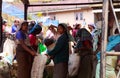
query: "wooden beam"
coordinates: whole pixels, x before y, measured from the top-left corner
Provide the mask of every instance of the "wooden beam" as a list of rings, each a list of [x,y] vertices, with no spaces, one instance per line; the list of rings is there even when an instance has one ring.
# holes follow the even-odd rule
[[[24,20],[27,20],[27,15],[28,5],[26,4],[24,4]]]
[[[22,4],[30,4],[29,1],[30,0],[20,0],[24,3]]]
[[[108,10],[109,0],[103,0],[103,7],[102,20],[103,20],[102,23],[102,39],[101,52],[101,58],[100,69],[101,67],[100,72],[100,78],[106,78],[106,71],[105,73],[106,69],[106,59],[105,58],[106,54],[105,56],[106,50],[107,38],[107,34],[108,30],[107,32],[108,28]]]
[[[96,4],[102,4],[102,2],[92,2],[90,3],[47,3],[35,4],[31,4],[27,5],[30,7],[41,6],[63,6],[76,5],[87,5],[91,4],[89,5]]]
[[[119,56],[120,54],[120,52],[106,52],[106,56]]]
[[[2,0],[0,0],[0,48],[2,45]]]
[[[89,3],[46,3],[34,4],[30,3],[32,4],[28,4],[29,7],[33,7],[42,6],[64,6],[77,5],[91,5],[98,4],[102,4],[104,2],[91,2]],[[120,1],[115,1],[112,3],[120,3]]]

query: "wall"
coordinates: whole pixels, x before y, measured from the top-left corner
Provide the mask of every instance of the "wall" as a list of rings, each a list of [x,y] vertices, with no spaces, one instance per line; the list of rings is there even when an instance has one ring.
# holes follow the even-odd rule
[[[82,24],[82,22],[83,20],[76,21],[75,18],[75,12],[77,11],[71,11],[67,12],[60,12],[55,14],[57,20],[59,20],[59,22],[69,23],[72,27],[72,25],[77,23]],[[83,18],[85,18],[87,24],[90,23],[94,23],[94,15],[92,11],[92,9],[89,9],[85,10],[80,10],[76,12],[83,12]]]

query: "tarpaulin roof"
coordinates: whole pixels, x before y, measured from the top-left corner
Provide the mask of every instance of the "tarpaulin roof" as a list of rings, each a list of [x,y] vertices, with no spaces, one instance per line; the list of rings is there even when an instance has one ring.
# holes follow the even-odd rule
[[[15,6],[14,5],[3,2],[2,5],[2,12],[7,14],[13,16],[20,18],[24,18],[24,12]]]

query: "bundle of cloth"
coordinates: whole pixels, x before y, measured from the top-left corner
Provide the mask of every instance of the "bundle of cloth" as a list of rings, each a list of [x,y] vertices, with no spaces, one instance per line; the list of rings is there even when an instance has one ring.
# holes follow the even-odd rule
[[[31,78],[43,78],[43,75],[44,69],[46,65],[47,60],[47,56],[45,55],[37,54],[39,55],[35,56],[32,68],[31,73]]]
[[[35,55],[34,61],[32,67],[31,74],[31,78],[43,78],[43,73],[46,66],[46,65],[51,64],[51,60],[47,57],[45,53],[47,52],[39,54],[36,56]],[[44,42],[47,48],[47,50],[52,50],[54,48],[55,44],[53,40],[51,39],[45,39]],[[53,61],[52,64],[53,66]],[[39,52],[38,51],[38,53],[39,53]]]
[[[16,53],[16,46],[15,41],[8,38],[7,38],[4,43],[3,47],[3,51],[4,52],[0,53],[0,56],[3,58],[1,59],[7,62],[12,65],[14,57],[15,57]]]
[[[79,53],[72,53],[71,55],[70,53],[69,60],[68,65],[69,63],[68,68],[68,69],[69,75],[68,73],[69,77],[73,77],[77,75],[78,73],[78,72],[80,65],[80,57]]]

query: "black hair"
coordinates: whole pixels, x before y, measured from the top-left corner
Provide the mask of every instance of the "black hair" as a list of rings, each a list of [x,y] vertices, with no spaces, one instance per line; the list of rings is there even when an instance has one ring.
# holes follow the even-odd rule
[[[115,34],[119,34],[119,31],[117,27],[115,30]]]
[[[44,42],[44,43],[47,47],[55,42],[56,41],[52,38],[45,38],[43,42]]]
[[[66,33],[67,31],[67,25],[65,23],[61,23],[57,26],[61,26],[65,31]]]
[[[81,26],[81,24],[76,24],[75,27],[75,29],[78,29],[79,26]]]
[[[27,25],[28,27],[28,22],[27,21],[23,21],[21,24],[21,26],[20,31],[22,28],[22,26]]]
[[[3,19],[2,25],[3,25],[8,22],[4,20]]]

